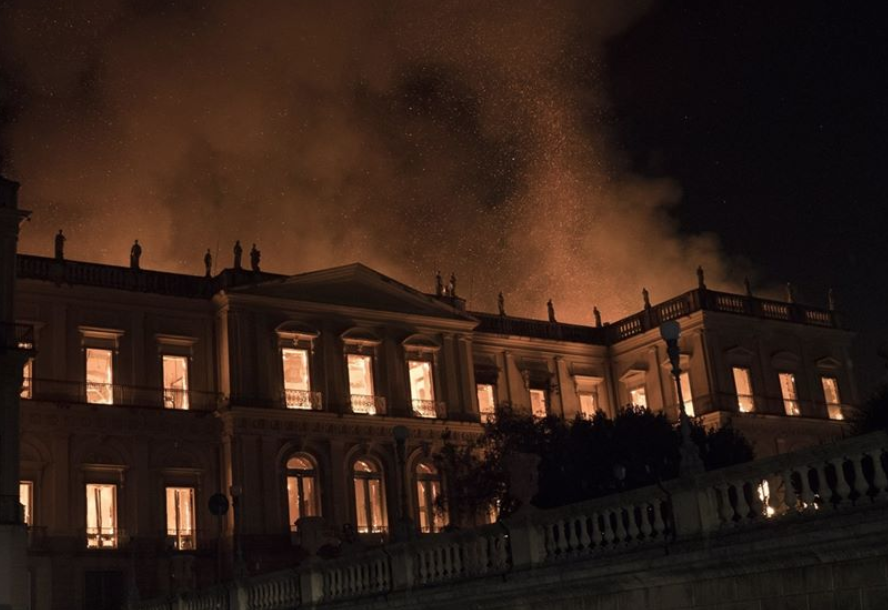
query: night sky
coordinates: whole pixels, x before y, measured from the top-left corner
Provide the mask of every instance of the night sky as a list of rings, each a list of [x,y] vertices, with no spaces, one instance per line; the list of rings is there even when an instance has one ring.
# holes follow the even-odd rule
[[[21,251],[50,255],[54,231],[65,228],[70,258],[125,264],[133,238],[144,245],[143,266],[200,274],[206,247],[216,253],[218,267],[229,265],[232,241],[257,242],[267,270],[290,273],[359,260],[421,289],[431,290],[435,270],[456,271],[461,291],[475,308],[495,310],[495,294],[502,289],[510,313],[545,318],[545,300],[553,298],[559,319],[590,323],[593,304],[611,321],[640,308],[643,285],[656,303],[693,286],[698,263],[714,288],[737,289],[747,274],[763,294],[782,295],[785,281],[795,282],[800,300],[825,306],[827,289],[833,287],[848,325],[860,331],[857,359],[863,388],[870,389],[884,369],[874,353],[888,338],[883,315],[888,296],[884,273],[886,216],[888,10],[873,2],[844,9],[828,2],[638,2],[366,3],[82,1],[77,3],[31,0],[0,3],[0,148],[3,173],[22,182],[21,205],[35,214],[22,233]]]

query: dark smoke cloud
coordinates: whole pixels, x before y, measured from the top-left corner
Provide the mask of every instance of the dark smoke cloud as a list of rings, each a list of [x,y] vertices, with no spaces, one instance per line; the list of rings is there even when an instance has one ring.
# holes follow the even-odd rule
[[[259,244],[266,269],[289,273],[360,260],[419,288],[431,290],[434,270],[457,271],[461,293],[477,308],[492,308],[497,291],[503,290],[511,313],[544,316],[546,299],[554,298],[560,319],[589,322],[593,303],[610,319],[639,308],[642,285],[658,300],[693,285],[696,264],[703,264],[713,285],[724,281],[726,268],[713,238],[680,236],[667,211],[681,196],[675,183],[634,177],[625,167],[605,126],[611,115],[603,79],[604,43],[639,17],[648,3],[622,0],[563,2],[226,2],[188,3],[106,0],[85,4],[30,0],[3,11],[3,73],[10,86],[3,107],[13,120],[2,133],[8,173],[23,181],[22,204],[35,212],[21,239],[24,252],[50,253],[53,232],[66,228],[69,257],[123,264],[134,237],[145,245],[144,266],[201,273],[203,251],[209,247],[229,266],[233,240]]]

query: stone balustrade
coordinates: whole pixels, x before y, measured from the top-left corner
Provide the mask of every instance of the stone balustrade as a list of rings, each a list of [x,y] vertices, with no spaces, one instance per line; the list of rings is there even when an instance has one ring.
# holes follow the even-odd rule
[[[433,535],[327,561],[313,559],[299,568],[262,575],[223,587],[192,593],[172,600],[138,603],[137,610],[278,610],[343,601],[375,598],[392,593],[512,573],[565,562],[599,561],[610,554],[715,537],[744,528],[772,528],[866,508],[888,501],[888,433],[876,433],[778,456],[551,510],[526,509],[496,524],[470,530]]]

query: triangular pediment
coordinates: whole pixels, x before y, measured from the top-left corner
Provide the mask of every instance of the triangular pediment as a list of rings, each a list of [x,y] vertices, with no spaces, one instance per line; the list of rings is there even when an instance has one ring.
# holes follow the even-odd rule
[[[404,314],[473,321],[471,317],[450,305],[414,289],[359,263],[307,273],[231,289],[230,294],[245,294],[262,297],[349,307]]]

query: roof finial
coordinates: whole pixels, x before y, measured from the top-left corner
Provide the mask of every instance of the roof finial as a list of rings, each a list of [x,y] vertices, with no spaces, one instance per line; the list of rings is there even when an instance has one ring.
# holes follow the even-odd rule
[[[437,270],[435,278],[435,293],[437,297],[443,296],[444,292],[444,288],[443,281],[440,270]]]
[[[601,314],[597,307],[598,306],[593,306],[593,315],[596,327],[602,327],[602,323]]]
[[[750,281],[748,277],[744,277],[744,285],[747,297],[753,297],[753,293]]]
[[[645,287],[642,290],[642,295],[645,309],[650,309],[651,307],[650,296],[648,291]]]
[[[786,282],[786,299],[788,303],[795,303],[796,297],[795,292],[795,288],[791,282]]]
[[[64,246],[66,239],[61,228],[58,233],[55,237],[55,259],[58,261],[64,261]]]
[[[505,302],[503,294],[501,290],[498,295],[497,300],[499,315],[505,317],[506,315],[505,306]]]
[[[548,318],[550,323],[556,323],[557,321],[555,315],[555,311],[553,302],[551,298],[547,301]]]

